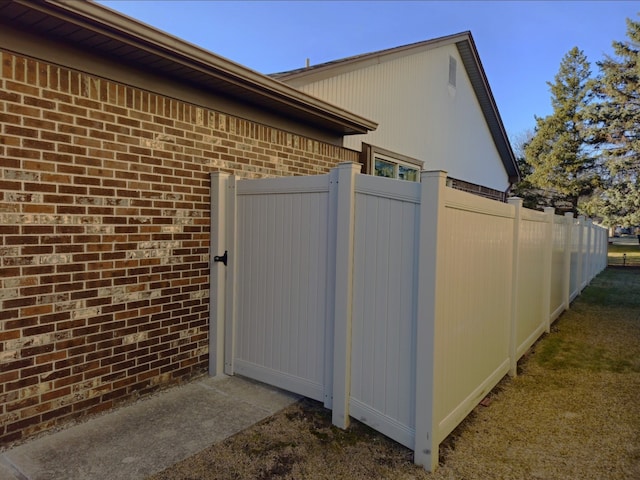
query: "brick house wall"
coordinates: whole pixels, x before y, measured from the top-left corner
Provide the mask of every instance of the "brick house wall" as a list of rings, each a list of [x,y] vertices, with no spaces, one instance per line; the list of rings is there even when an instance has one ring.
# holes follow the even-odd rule
[[[341,161],[359,161],[356,152],[94,76],[0,50],[1,62],[0,89],[0,443],[7,444],[77,417],[109,409],[166,386],[181,382],[206,372],[208,362],[209,278],[209,172],[220,170],[246,177],[322,174]]]

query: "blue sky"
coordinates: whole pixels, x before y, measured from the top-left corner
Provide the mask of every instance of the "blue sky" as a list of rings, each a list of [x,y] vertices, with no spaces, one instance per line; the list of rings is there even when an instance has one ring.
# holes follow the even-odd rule
[[[303,1],[165,1],[101,0],[100,3],[222,56],[262,73],[270,73],[303,67],[307,58],[314,64],[471,30],[506,129],[512,140],[535,126],[534,115],[545,116],[552,112],[547,81],[552,81],[563,55],[575,45],[583,50],[591,63],[593,73],[597,72],[596,61],[613,52],[612,40],[627,40],[625,18],[640,20],[640,2],[632,1]]]

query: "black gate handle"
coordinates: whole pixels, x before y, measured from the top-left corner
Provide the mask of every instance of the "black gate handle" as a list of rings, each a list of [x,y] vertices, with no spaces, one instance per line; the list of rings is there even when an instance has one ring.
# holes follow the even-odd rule
[[[226,267],[227,265],[227,259],[228,261],[227,251],[225,250],[224,254],[221,256],[214,256],[214,262],[222,262]]]

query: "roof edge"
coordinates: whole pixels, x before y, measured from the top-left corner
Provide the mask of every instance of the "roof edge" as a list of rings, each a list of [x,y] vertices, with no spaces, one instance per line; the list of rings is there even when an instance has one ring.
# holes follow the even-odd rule
[[[196,67],[202,71],[221,78],[297,109],[308,116],[314,116],[329,120],[343,127],[346,133],[364,133],[377,129],[377,123],[371,120],[302,92],[290,86],[179,38],[93,1],[61,0],[43,0],[36,2],[25,0],[11,0],[27,7],[60,17],[89,29],[96,30],[131,45],[161,54],[167,58]]]
[[[456,46],[468,71],[473,70],[477,73],[479,79],[471,79],[471,83],[484,115],[487,120],[488,126],[504,165],[510,183],[515,183],[519,182],[521,178],[515,155],[513,151],[494,97],[479,55],[473,36],[468,31],[468,38],[462,42],[456,42]],[[464,55],[465,43],[469,48],[469,55]],[[469,61],[469,56],[474,60],[471,64]]]
[[[436,48],[443,45],[450,45],[467,38],[471,35],[469,31],[465,31],[459,33],[428,40],[362,54],[352,56],[307,67],[281,72],[269,74],[270,77],[287,82],[310,75],[320,73],[338,66],[343,67],[358,63],[395,55],[401,55],[407,51],[421,49],[421,48],[430,49]]]

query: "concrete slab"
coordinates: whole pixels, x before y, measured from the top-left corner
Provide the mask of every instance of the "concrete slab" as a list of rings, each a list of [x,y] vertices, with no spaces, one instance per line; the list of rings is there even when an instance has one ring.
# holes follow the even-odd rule
[[[0,458],[0,480],[24,480],[17,476],[19,472],[13,468],[11,464],[4,464],[3,461],[7,459]]]
[[[240,377],[207,378],[165,391],[152,397],[69,428],[34,440],[5,452],[0,457],[0,480],[80,480],[124,480],[141,479],[160,471],[260,421],[299,399],[301,397]]]

